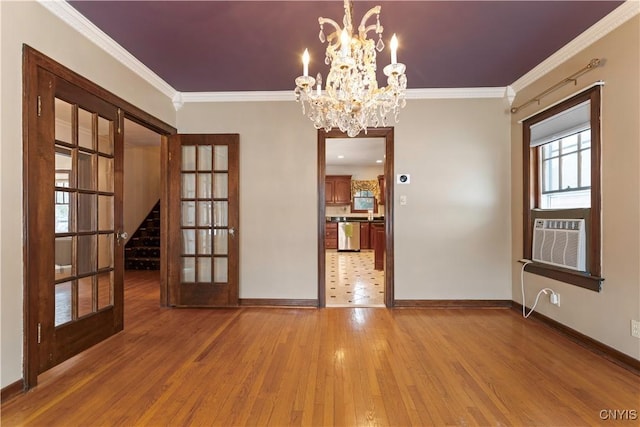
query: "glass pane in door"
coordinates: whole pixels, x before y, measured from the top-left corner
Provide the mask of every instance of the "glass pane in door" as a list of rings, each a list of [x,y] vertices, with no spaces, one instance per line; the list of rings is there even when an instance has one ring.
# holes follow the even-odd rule
[[[113,295],[114,273],[112,270],[111,272],[99,274],[97,277],[98,285],[98,296],[97,300],[98,304],[98,310],[108,307],[113,305]]]
[[[194,171],[196,168],[196,146],[182,146],[182,171]]]
[[[102,117],[98,117],[98,151],[105,154],[109,155],[113,155],[113,122],[109,120]]]
[[[214,181],[213,198],[228,198],[228,173],[215,173],[214,177]]]
[[[212,147],[209,145],[199,145],[198,148],[198,171],[210,171],[212,168]]]
[[[56,141],[72,144],[72,119],[74,112],[74,105],[57,98],[56,98],[54,103],[55,115],[55,137]]]
[[[212,173],[198,173],[198,193],[197,197],[200,198],[210,199],[212,196]]]
[[[69,233],[75,231],[74,215],[76,203],[75,192],[71,191],[55,191],[54,219],[55,225],[55,233]]]
[[[55,187],[75,187],[75,172],[73,168],[73,150],[56,144],[55,149]]]
[[[214,255],[228,255],[228,231],[225,229],[215,229],[214,232]]]
[[[114,171],[114,159],[99,155],[98,158],[98,190],[105,192],[113,192],[114,179],[113,175]]]
[[[99,234],[98,237],[98,269],[101,270],[114,267],[113,250],[113,244],[114,234]]]
[[[215,155],[214,160],[214,171],[226,171],[228,168],[228,147],[225,145],[216,145],[214,151]]]
[[[94,288],[93,283],[94,276],[88,276],[90,277],[85,277],[78,280],[78,318],[83,317],[94,312],[93,305]]]
[[[91,232],[96,230],[96,194],[88,193],[78,193],[78,232]]]
[[[80,108],[78,110],[78,145],[91,150],[95,149],[94,144],[94,140],[93,123],[94,115],[90,112],[84,109]]]
[[[191,283],[195,282],[195,257],[183,257],[182,259],[181,278],[181,282],[186,283]]]
[[[78,151],[78,189],[95,190],[95,179],[94,174],[95,168],[94,164],[95,160],[95,155],[82,151]]]
[[[70,322],[72,319],[72,282],[63,282],[55,285],[55,316],[54,325],[57,326]]]
[[[199,257],[197,266],[198,265],[197,269],[198,273],[198,283],[211,283],[211,258],[207,257]]]
[[[190,199],[195,198],[196,192],[196,175],[192,173],[182,173],[182,198]]]
[[[114,196],[108,196],[98,195],[98,229],[102,231],[108,231],[114,229]]]
[[[73,237],[69,236],[65,237],[56,237],[54,245],[55,271],[54,278],[56,281],[70,277],[74,274],[73,241]]]
[[[227,257],[215,257],[214,260],[214,270],[215,274],[214,279],[215,282],[227,282],[228,278],[227,261]]]

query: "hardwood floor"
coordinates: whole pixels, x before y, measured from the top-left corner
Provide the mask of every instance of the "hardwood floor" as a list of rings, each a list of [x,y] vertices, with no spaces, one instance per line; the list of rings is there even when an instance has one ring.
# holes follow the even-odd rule
[[[423,309],[347,308],[333,309],[263,308],[216,309],[168,309],[158,307],[158,273],[141,271],[126,273],[126,330],[43,374],[37,388],[2,405],[2,426],[103,426],[267,425],[342,426],[368,425],[419,426],[463,425],[596,425],[608,423],[601,419],[601,410],[639,411],[640,378],[575,344],[535,320],[524,320],[510,309]],[[636,421],[627,413],[627,425],[638,425]]]

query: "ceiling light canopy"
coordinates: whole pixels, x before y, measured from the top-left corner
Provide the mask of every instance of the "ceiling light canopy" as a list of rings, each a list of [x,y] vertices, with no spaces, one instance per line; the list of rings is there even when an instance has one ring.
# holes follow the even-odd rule
[[[325,62],[330,68],[326,81],[325,91],[322,91],[322,78],[319,72],[315,78],[309,76],[308,66],[310,59],[307,49],[303,55],[303,75],[295,79],[296,86],[295,90],[296,100],[302,103],[302,111],[311,119],[316,129],[323,129],[328,132],[335,126],[352,138],[369,127],[387,126],[387,115],[392,113],[397,123],[399,110],[406,105],[405,94],[407,82],[405,65],[397,62],[398,39],[394,34],[391,40],[391,63],[384,68],[384,73],[387,77],[387,86],[378,89],[376,73],[376,51],[381,52],[384,48],[382,37],[383,28],[379,19],[381,7],[377,6],[369,10],[363,17],[355,34],[352,22],[352,1],[344,0],[345,12],[342,29],[334,20],[322,17],[318,19],[320,26],[319,38],[322,43],[327,42]],[[378,35],[377,44],[366,36],[372,30]],[[328,24],[332,32],[325,37],[324,24]],[[373,25],[366,22],[375,15],[376,21]]]

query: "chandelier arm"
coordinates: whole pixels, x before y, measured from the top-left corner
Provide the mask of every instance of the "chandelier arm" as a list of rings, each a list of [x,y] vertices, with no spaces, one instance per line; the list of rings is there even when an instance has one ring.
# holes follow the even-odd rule
[[[320,25],[321,26],[325,24],[329,24],[333,26],[338,34],[340,34],[342,30],[341,29],[337,22],[329,18],[318,17],[318,21]]]
[[[374,24],[373,24],[363,29],[362,25],[359,29],[359,34],[362,39],[366,38],[366,34],[370,31],[375,30],[378,28],[378,25]],[[383,26],[379,25],[380,31],[378,32],[381,34],[383,31]]]
[[[366,26],[367,21],[372,15],[376,14],[380,14],[381,8],[381,6],[376,6],[367,11],[367,12],[363,17],[360,24],[359,29],[359,31],[362,35],[362,29],[367,27]],[[364,31],[366,35],[366,32],[370,30],[368,29]]]

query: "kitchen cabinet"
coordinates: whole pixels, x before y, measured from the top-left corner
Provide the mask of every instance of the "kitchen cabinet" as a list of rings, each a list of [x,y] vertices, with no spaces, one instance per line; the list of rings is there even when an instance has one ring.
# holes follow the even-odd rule
[[[326,222],[325,231],[325,249],[338,249],[338,227],[336,222]]]
[[[362,222],[360,225],[360,248],[363,249],[371,249],[370,228],[370,223],[368,222]]]
[[[325,177],[325,203],[328,205],[347,205],[351,204],[351,175],[329,175]]]
[[[373,241],[374,255],[374,270],[384,270],[385,237],[385,227],[384,223],[371,223],[371,237]]]
[[[380,196],[378,202],[380,205],[384,205],[385,201],[385,179],[384,175],[379,175],[378,177],[378,181],[380,192]]]

